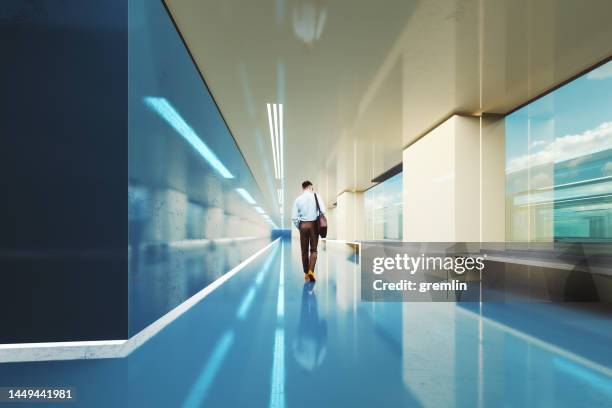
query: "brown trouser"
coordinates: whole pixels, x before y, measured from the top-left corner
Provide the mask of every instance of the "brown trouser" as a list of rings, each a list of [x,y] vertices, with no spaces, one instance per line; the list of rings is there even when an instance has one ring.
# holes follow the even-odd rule
[[[302,261],[304,273],[310,271],[314,271],[317,258],[318,234],[316,221],[302,221],[299,225]]]

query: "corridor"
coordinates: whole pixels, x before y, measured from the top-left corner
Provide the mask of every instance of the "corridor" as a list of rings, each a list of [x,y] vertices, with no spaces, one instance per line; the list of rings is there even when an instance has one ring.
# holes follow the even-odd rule
[[[612,407],[612,1],[608,0],[332,0],[2,0],[0,4],[5,86],[0,94],[0,342],[0,407],[46,406],[164,408],[362,408]],[[316,282],[304,282],[299,241],[318,247]],[[69,391],[72,404],[51,394]]]
[[[455,406],[460,407],[496,406],[503,394],[509,406],[604,406],[612,397],[612,357],[608,351],[612,333],[609,317],[586,311],[579,312],[550,304],[530,309],[527,304],[429,303],[361,303],[358,257],[353,246],[333,241],[321,244],[317,283],[304,283],[300,267],[299,246],[295,241],[276,239],[256,259],[124,359],[109,359],[0,364],[0,377],[5,385],[69,385],[75,388],[78,406],[214,407],[235,406],[264,407],[341,407],[349,400],[354,407],[390,406],[415,407]]]

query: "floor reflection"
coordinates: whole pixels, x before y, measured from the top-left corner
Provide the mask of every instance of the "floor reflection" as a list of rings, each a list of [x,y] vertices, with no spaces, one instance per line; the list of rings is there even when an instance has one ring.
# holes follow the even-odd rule
[[[71,361],[0,365],[0,385],[47,385],[51,383],[76,387],[80,400],[75,406],[97,407],[122,406],[172,407],[176,406],[271,407],[373,407],[428,407],[550,406],[559,407],[612,406],[612,361],[608,351],[612,333],[609,315],[578,308],[548,304],[465,304],[420,302],[404,303],[360,301],[359,266],[348,247],[329,243],[319,254],[317,282],[304,284],[298,244],[276,244],[203,300],[131,354],[127,359]],[[187,276],[189,267],[181,270]]]
[[[312,371],[321,366],[327,351],[327,323],[325,319],[321,319],[319,315],[315,288],[316,282],[306,282],[303,287],[302,292],[301,305],[297,335],[293,345],[293,351],[295,359],[301,367],[308,371]]]
[[[135,334],[214,281],[271,241],[263,239],[191,240],[172,243],[162,246],[150,247],[138,257],[138,267],[132,269],[129,282],[130,328],[130,336]]]

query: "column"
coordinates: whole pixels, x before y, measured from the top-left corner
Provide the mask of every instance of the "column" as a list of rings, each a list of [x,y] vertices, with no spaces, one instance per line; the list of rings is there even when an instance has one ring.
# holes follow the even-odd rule
[[[504,208],[504,186],[503,133],[489,132],[493,136],[481,135],[481,118],[454,115],[404,150],[403,159],[404,188],[403,197],[404,241],[452,242],[459,241],[470,242],[488,240],[503,240]],[[484,142],[480,143],[483,136],[487,136]]]

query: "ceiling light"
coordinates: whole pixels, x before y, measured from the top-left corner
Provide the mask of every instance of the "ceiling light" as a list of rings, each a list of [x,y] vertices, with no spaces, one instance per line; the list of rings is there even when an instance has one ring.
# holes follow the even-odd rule
[[[235,178],[230,172],[187,123],[166,99],[162,97],[145,97],[144,102],[148,107],[157,113],[177,131],[209,164],[224,178],[230,179]]]
[[[282,179],[284,174],[284,158],[283,147],[284,143],[283,130],[283,109],[282,104],[272,104],[268,103],[267,108],[269,125],[271,142],[274,164],[275,175],[276,179]]]
[[[276,104],[273,104],[272,107],[273,107],[274,127],[275,132],[276,152],[276,161],[278,164],[278,177],[276,178],[281,178],[280,158],[280,154],[279,131],[279,126],[278,108]]]
[[[255,209],[258,213],[263,214],[265,214],[265,212],[261,207],[257,206],[256,208],[255,206]]]
[[[271,141],[273,155],[274,165],[275,176],[277,179],[279,178],[278,167],[276,159],[275,135],[274,131],[272,115],[272,108],[271,104],[267,104],[267,110],[268,114],[269,126]]]
[[[279,166],[280,180],[284,179],[284,152],[283,147],[284,143],[283,124],[283,104],[278,104],[279,112],[279,126],[280,134],[279,132],[280,143],[279,154],[280,152],[279,159]]]

